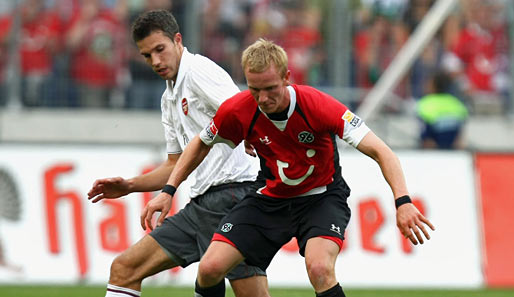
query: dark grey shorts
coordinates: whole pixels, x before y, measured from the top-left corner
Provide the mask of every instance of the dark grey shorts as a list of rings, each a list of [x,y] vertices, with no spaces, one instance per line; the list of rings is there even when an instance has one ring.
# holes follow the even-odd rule
[[[166,218],[163,224],[155,229],[150,234],[176,263],[183,267],[199,261],[201,257],[205,252],[211,241],[214,231],[218,228],[220,220],[250,191],[254,191],[253,182],[245,182],[243,183],[234,183],[211,187],[207,192],[191,200],[184,208],[174,215]],[[265,276],[266,272],[256,266],[250,266],[243,262],[233,269],[227,276],[228,279],[239,279],[259,275]]]

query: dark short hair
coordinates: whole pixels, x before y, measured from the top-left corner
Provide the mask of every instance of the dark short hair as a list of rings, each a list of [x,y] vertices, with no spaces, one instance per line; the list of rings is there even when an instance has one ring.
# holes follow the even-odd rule
[[[451,77],[450,74],[444,71],[438,71],[440,72],[436,72],[433,76],[433,83],[434,91],[437,93],[442,93],[449,92],[453,82]]]
[[[179,31],[179,27],[174,16],[168,11],[164,10],[153,10],[142,13],[133,23],[132,28],[132,37],[135,42],[137,42],[149,36],[152,32],[160,30],[161,31],[172,40]]]

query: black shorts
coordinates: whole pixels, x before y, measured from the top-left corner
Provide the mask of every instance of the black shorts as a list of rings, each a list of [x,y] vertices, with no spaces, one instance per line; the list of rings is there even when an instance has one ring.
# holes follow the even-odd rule
[[[182,267],[186,267],[192,263],[199,261],[201,257],[205,252],[220,221],[230,210],[235,205],[249,193],[255,191],[255,186],[253,182],[245,182],[241,183],[230,183],[212,187],[202,195],[192,199],[184,208],[174,215],[166,218],[161,226],[154,229],[150,234],[158,243],[173,261]],[[266,276],[265,272],[257,267],[247,265],[244,261],[227,274],[227,278],[231,280],[245,278],[258,275]]]
[[[251,193],[231,210],[229,214],[221,220],[220,226],[216,231],[215,240],[227,240],[234,245],[243,255],[247,263],[261,268],[265,271],[274,256],[283,245],[290,241],[293,236],[297,238],[300,249],[300,254],[304,256],[306,243],[309,238],[324,236],[335,238],[342,242],[344,238],[344,232],[349,221],[351,212],[347,203],[347,191],[338,187],[332,187],[324,193],[315,195],[285,199],[272,197]]]

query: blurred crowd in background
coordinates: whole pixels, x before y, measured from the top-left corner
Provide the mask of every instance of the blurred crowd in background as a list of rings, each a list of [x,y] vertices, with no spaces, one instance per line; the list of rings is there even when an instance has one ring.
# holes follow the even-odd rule
[[[16,102],[24,108],[33,107],[159,109],[161,95],[165,85],[144,62],[130,36],[130,24],[139,13],[152,9],[168,9],[175,15],[189,50],[207,56],[226,69],[238,84],[245,85],[240,63],[240,55],[243,49],[259,37],[266,37],[283,46],[289,55],[293,83],[308,84],[332,90],[346,88],[359,91],[336,97],[353,108],[357,106],[364,95],[378,80],[383,72],[426,14],[435,1],[429,0],[186,0],[0,0],[0,109]],[[451,81],[445,91],[459,99],[472,114],[503,114],[512,112],[511,89],[513,85],[510,70],[513,61],[510,47],[513,18],[509,17],[513,4],[506,0],[464,0],[446,21],[393,92],[399,104],[388,104],[386,112],[398,113],[405,112],[402,103],[414,104],[430,93],[429,82],[443,71]],[[345,42],[351,43],[348,59],[341,65],[334,65],[334,39],[338,32],[334,32],[334,23],[344,17],[349,27],[341,28],[341,35]],[[345,81],[333,81],[334,68],[344,68],[349,78]],[[344,2],[346,14],[335,15],[334,8]],[[188,46],[188,40],[199,40],[193,49]],[[186,31],[196,36],[185,35],[185,26],[193,26]]]

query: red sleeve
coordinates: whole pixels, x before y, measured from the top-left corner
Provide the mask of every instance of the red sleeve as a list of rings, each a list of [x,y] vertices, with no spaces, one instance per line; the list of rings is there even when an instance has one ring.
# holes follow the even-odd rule
[[[225,140],[228,140],[237,146],[241,142],[242,142],[245,136],[241,115],[237,110],[239,107],[237,103],[239,97],[236,95],[221,104],[213,119],[214,127],[212,127],[218,131],[212,131],[218,137],[223,138],[220,140],[215,140],[215,142],[227,142],[222,140]]]

